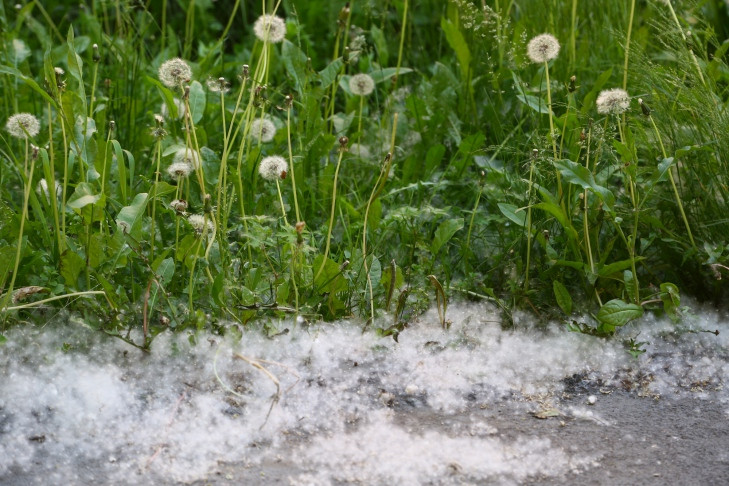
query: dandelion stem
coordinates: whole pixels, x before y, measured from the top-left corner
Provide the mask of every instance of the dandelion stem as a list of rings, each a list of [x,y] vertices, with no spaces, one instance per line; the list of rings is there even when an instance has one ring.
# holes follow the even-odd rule
[[[624,60],[623,86],[623,90],[627,90],[627,85],[628,73],[630,46],[632,30],[635,8],[635,0],[631,0],[631,4],[629,18],[628,27],[626,37]]]
[[[291,105],[289,104],[287,111],[287,136],[290,172],[292,183],[293,195],[295,210],[296,218],[296,222],[302,221],[299,209],[296,186],[295,177],[295,169],[293,161],[293,155],[291,139]]]
[[[332,199],[329,224],[328,229],[325,247],[324,258],[323,256],[322,262],[314,278],[315,281],[324,269],[329,254],[331,237],[334,221],[335,210],[336,204],[337,182],[342,159],[345,151],[344,149],[340,149],[338,160],[335,171],[332,192]]]

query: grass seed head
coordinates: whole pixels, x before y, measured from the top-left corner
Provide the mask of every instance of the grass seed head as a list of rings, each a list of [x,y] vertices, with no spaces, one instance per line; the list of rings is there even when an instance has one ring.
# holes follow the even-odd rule
[[[35,137],[40,132],[40,124],[38,119],[33,115],[29,113],[17,113],[8,118],[5,126],[6,130],[11,136],[22,139],[26,139],[29,137]]]
[[[545,33],[532,38],[527,45],[527,54],[531,61],[535,63],[544,63],[556,58],[560,50],[560,45],[558,40],[553,35]]]
[[[259,17],[254,24],[254,33],[258,39],[265,43],[277,43],[282,42],[285,37],[286,31],[285,21],[281,18],[274,15],[264,14]]]

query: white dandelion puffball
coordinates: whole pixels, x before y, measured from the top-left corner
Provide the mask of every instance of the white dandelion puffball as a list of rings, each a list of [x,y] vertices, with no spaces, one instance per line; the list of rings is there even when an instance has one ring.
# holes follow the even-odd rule
[[[197,234],[202,234],[207,225],[207,232],[211,234],[214,229],[214,225],[211,219],[206,217],[201,214],[193,214],[188,217],[188,221],[191,225]]]
[[[630,106],[630,98],[628,94],[624,89],[615,88],[614,89],[604,90],[599,93],[596,102],[598,114],[621,114],[627,111]]]
[[[176,199],[170,202],[170,208],[174,210],[176,213],[180,214],[184,213],[187,209],[188,205],[187,201],[180,199]]]
[[[547,62],[557,57],[560,49],[560,45],[558,40],[553,35],[545,33],[532,38],[527,45],[527,54],[531,61],[535,63],[542,63]]]
[[[17,138],[26,139],[30,136],[31,137],[38,135],[40,128],[39,120],[33,115],[29,113],[17,113],[8,118],[5,128],[10,135]]]
[[[161,82],[166,86],[172,88],[177,87],[184,83],[188,82],[192,76],[192,72],[190,67],[186,61],[180,58],[173,58],[163,63],[159,69],[159,77]]]
[[[199,167],[200,163],[200,156],[196,152],[189,148],[185,147],[180,149],[175,152],[173,159],[173,163],[179,163],[183,162],[188,164],[195,170]]]
[[[46,200],[50,202],[49,193],[49,189],[47,180],[43,177],[38,183],[37,188],[37,192],[45,197]],[[56,180],[54,183],[56,196],[57,198],[61,197],[62,192],[62,188],[60,183]]]
[[[272,142],[276,132],[276,128],[272,121],[264,118],[264,119],[257,118],[251,123],[249,135],[252,139],[257,141],[259,140],[264,143]]]
[[[349,81],[349,87],[353,94],[361,96],[366,96],[372,93],[374,89],[375,84],[373,78],[367,74],[360,73],[352,76]]]
[[[269,156],[262,159],[259,168],[259,173],[264,179],[273,181],[279,178],[285,179],[288,168],[286,160],[280,156]]]
[[[253,29],[257,38],[263,42],[272,43],[277,43],[282,42],[285,37],[286,31],[285,21],[281,18],[274,15],[264,14],[259,17],[254,24]]]
[[[184,103],[178,98],[174,98],[173,101],[177,109],[177,118],[182,119],[186,112],[186,107]],[[166,102],[163,102],[160,108],[160,113],[162,117],[167,118],[170,116],[169,109]]]
[[[178,162],[174,162],[167,168],[167,172],[171,178],[176,179],[187,178],[190,174],[192,172],[193,168],[189,162],[183,161]]]
[[[216,93],[222,93],[224,94],[230,91],[230,84],[224,77],[220,77],[216,79],[214,78],[210,78],[206,81],[206,85],[209,91]]]

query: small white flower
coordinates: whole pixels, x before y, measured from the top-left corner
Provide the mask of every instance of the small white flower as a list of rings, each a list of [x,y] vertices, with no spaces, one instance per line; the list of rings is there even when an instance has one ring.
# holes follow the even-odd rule
[[[257,38],[263,42],[272,43],[279,43],[285,38],[286,30],[285,21],[281,18],[274,15],[264,14],[259,17],[254,24],[253,30]]]
[[[288,167],[286,160],[280,156],[269,156],[262,159],[259,168],[259,173],[264,179],[273,181],[279,178],[284,179],[287,173]]]
[[[361,96],[366,96],[372,93],[374,89],[375,85],[373,78],[367,74],[361,73],[352,76],[349,81],[349,87],[353,94]]]
[[[200,156],[194,151],[190,148],[185,147],[180,149],[176,151],[173,159],[173,163],[186,163],[191,166],[191,168],[195,170],[199,168],[200,162]]]
[[[26,139],[30,136],[31,137],[38,135],[40,128],[39,120],[33,115],[29,113],[17,113],[8,118],[5,128],[10,135],[17,138]]]
[[[272,142],[276,132],[276,128],[272,121],[265,118],[257,118],[251,123],[249,135],[252,139],[257,141],[259,140],[264,143]]]
[[[189,162],[183,161],[178,162],[174,162],[167,168],[167,172],[171,178],[176,179],[187,178],[193,170],[193,168]]]
[[[183,83],[188,82],[192,76],[192,72],[188,63],[184,60],[180,58],[174,58],[164,62],[160,67],[158,73],[161,82],[166,86],[172,88],[178,87]]]
[[[527,54],[531,61],[535,63],[542,63],[547,62],[557,57],[560,49],[560,45],[558,40],[553,35],[544,33],[531,39],[527,46]]]
[[[627,111],[630,106],[630,98],[627,92],[619,88],[612,89],[601,91],[596,100],[597,110],[599,114],[621,114]]]
[[[214,231],[214,225],[211,219],[206,217],[201,214],[193,214],[188,217],[188,221],[193,228],[197,234],[202,234],[206,226],[207,226],[208,235]]]
[[[173,101],[177,109],[177,118],[182,119],[186,112],[186,107],[184,103],[178,98],[174,98]],[[164,118],[168,118],[170,113],[169,114],[169,109],[166,102],[163,102],[160,108],[160,113]]]

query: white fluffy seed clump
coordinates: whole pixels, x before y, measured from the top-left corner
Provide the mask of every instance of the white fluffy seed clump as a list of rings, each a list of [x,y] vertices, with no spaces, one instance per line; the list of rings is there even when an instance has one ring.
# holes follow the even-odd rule
[[[207,225],[207,232],[210,233],[214,230],[214,225],[210,218],[206,218],[203,214],[193,214],[188,217],[188,221],[193,228],[197,234],[202,234]]]
[[[182,162],[186,163],[191,166],[191,168],[195,170],[199,167],[200,163],[200,156],[196,152],[189,148],[181,148],[175,152],[173,160],[173,164]]]
[[[170,177],[177,180],[187,178],[193,169],[189,163],[184,161],[174,162],[167,168],[167,172]]]
[[[349,87],[353,94],[360,96],[366,96],[372,93],[374,89],[375,85],[373,78],[367,74],[361,73],[352,76],[349,81]]]
[[[272,121],[264,118],[264,119],[257,118],[251,123],[249,135],[252,139],[257,141],[259,140],[264,143],[272,142],[276,132],[276,128]]]
[[[188,205],[187,201],[180,199],[176,199],[170,202],[170,208],[174,210],[176,213],[181,214],[185,213],[188,207]]]
[[[8,118],[5,128],[6,130],[11,136],[22,139],[26,139],[29,137],[35,137],[40,132],[40,124],[38,119],[33,115],[29,113],[17,113]]]
[[[188,63],[184,60],[180,58],[174,58],[164,62],[160,67],[158,73],[161,82],[167,87],[174,88],[179,86],[184,83],[189,82],[192,76],[192,72]]]
[[[285,179],[288,168],[286,160],[280,156],[269,156],[262,159],[259,168],[259,173],[264,179],[273,181],[278,178]]]
[[[527,55],[533,63],[544,63],[556,58],[560,50],[560,45],[558,40],[553,35],[545,33],[532,38],[527,45]]]
[[[621,114],[627,111],[630,106],[630,98],[628,94],[625,90],[618,88],[606,90],[601,91],[596,100],[597,110],[599,114]]]
[[[285,21],[281,18],[274,15],[264,14],[259,17],[254,24],[253,29],[257,38],[263,42],[270,43],[277,43],[282,42],[285,37],[286,31]]]
[[[176,107],[177,111],[177,118],[182,119],[186,112],[186,107],[184,103],[178,98],[174,98],[173,101]],[[170,112],[166,102],[162,102],[160,109],[161,116],[165,118],[169,118]]]
[[[37,188],[37,192],[43,195],[46,200],[50,202],[49,193],[49,189],[47,180],[43,177],[38,183]],[[62,187],[58,181],[54,181],[55,191],[56,197],[60,197],[62,193]]]

